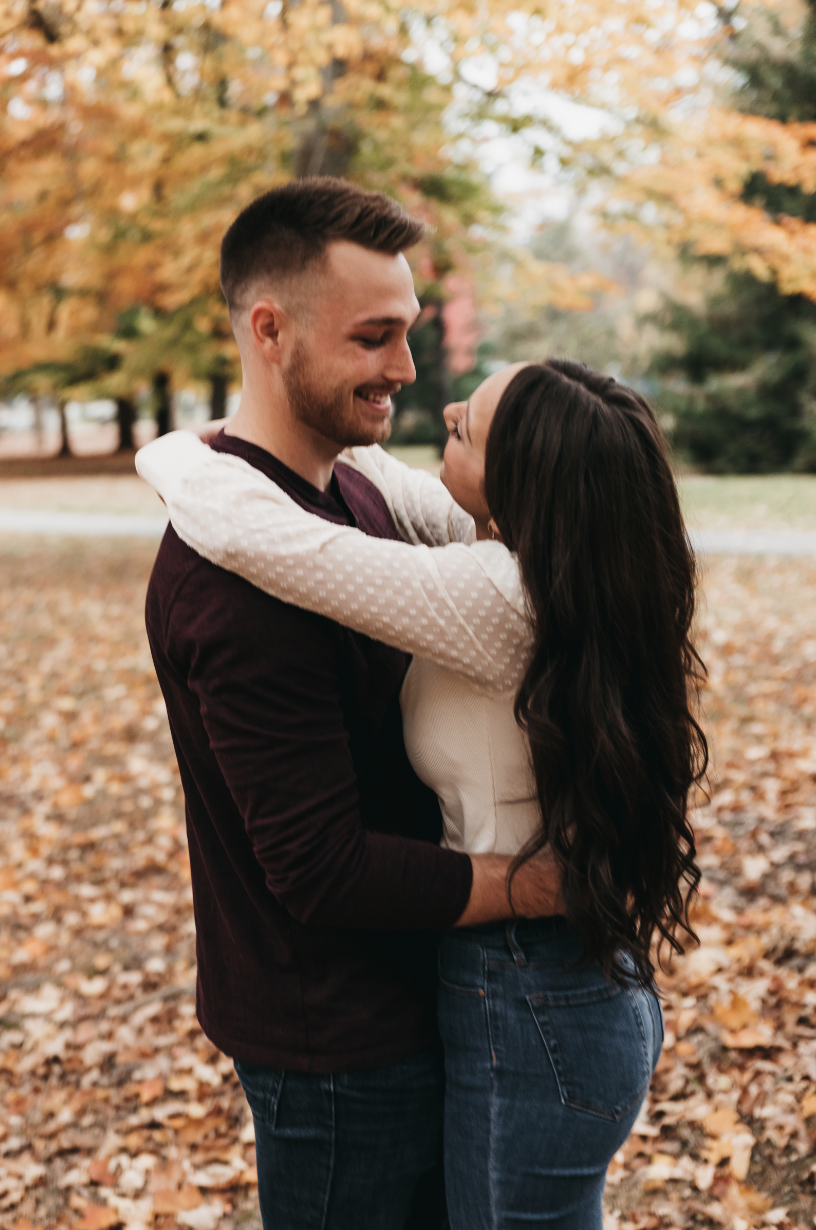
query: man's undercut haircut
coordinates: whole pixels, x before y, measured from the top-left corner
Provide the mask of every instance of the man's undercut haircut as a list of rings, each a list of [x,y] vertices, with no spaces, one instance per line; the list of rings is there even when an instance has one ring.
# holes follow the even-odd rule
[[[309,177],[290,182],[259,197],[241,212],[227,231],[222,241],[220,271],[222,289],[231,314],[248,306],[243,293],[262,278],[276,284],[285,281],[321,260],[329,244],[338,241],[352,242],[372,251],[395,255],[416,245],[428,231],[424,223],[409,216],[396,201],[382,193],[366,191],[344,180],[330,177]]]

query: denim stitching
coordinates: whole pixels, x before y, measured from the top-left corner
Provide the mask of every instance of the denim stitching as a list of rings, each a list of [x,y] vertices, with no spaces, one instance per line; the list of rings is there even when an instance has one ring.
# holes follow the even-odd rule
[[[497,1060],[494,1039],[493,1040],[491,1017],[489,1000],[490,1000],[488,979],[486,967],[483,971],[484,997],[484,1007],[488,1040],[491,1058],[491,1073],[495,1068]]]
[[[496,1078],[495,1067],[491,1067],[490,1078],[490,1121],[488,1171],[491,1226],[494,1230],[498,1230],[496,1207],[495,1178],[495,1132]]]
[[[647,1081],[624,1106],[610,1110],[590,1105],[570,1096],[566,1074],[556,1039],[554,1050],[550,1046],[534,1009],[534,1001],[538,1000],[542,1007],[546,1007],[548,999],[557,1000],[556,995],[537,994],[526,997],[537,1028],[553,1068],[561,1100],[563,1105],[611,1122],[618,1122],[642,1098],[651,1078],[647,1075]],[[636,1022],[641,1039],[644,1058],[646,1055],[646,1042],[642,1019],[637,1003],[633,1003]],[[626,988],[626,993],[633,1002],[631,991]],[[552,1006],[560,1006],[553,1002]],[[649,1067],[647,1059],[647,1071]]]
[[[440,976],[439,981],[440,985],[447,990],[460,995],[470,997],[480,997],[480,988],[471,988],[459,986],[448,982]]]
[[[274,1095],[274,1107],[269,1115],[273,1100],[273,1095],[271,1090],[269,1096],[269,1103],[265,1109],[267,1113],[269,1126],[272,1130],[276,1130],[278,1113],[282,1098],[283,1086],[285,1081],[286,1075],[285,1071],[281,1073],[281,1078],[276,1087],[276,1091]]]
[[[323,1212],[320,1224],[320,1230],[325,1230],[328,1214],[335,1162],[336,1134],[335,1084],[335,1078],[333,1074],[329,1076],[329,1088],[331,1096],[331,1148],[328,1180],[325,1193]]]
[[[648,1053],[648,1044],[642,1016],[638,1002],[631,988],[627,987],[625,992],[629,998],[633,1008],[641,1037],[644,1058],[646,1063],[647,1073],[650,1068]]]

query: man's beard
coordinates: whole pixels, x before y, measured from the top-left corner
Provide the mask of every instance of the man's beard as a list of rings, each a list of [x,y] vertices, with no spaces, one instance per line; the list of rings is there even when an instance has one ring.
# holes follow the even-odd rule
[[[381,423],[369,424],[356,414],[353,396],[347,388],[322,386],[316,378],[318,365],[314,362],[302,341],[298,340],[294,345],[290,362],[282,374],[285,388],[292,413],[296,420],[306,425],[341,448],[369,445],[387,440],[391,433],[390,419],[384,418]]]

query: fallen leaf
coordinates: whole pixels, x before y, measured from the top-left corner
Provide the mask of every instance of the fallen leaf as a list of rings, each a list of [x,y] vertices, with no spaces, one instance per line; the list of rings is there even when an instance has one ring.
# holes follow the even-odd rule
[[[816,1093],[811,1093],[806,1095],[802,1102],[801,1107],[802,1116],[806,1119],[816,1115]]]
[[[156,1077],[143,1082],[138,1087],[138,1093],[140,1101],[143,1105],[148,1105],[158,1100],[164,1093],[165,1086],[164,1081],[161,1077]]]
[[[88,1174],[91,1182],[102,1186],[114,1186],[116,1183],[116,1177],[109,1172],[107,1160],[93,1159],[88,1163]]]
[[[204,1204],[193,1210],[181,1213],[177,1217],[178,1224],[188,1227],[192,1230],[215,1230],[223,1215],[224,1209],[220,1203]]]
[[[722,1037],[724,1045],[730,1049],[744,1049],[767,1048],[774,1046],[773,1031],[765,1026],[754,1027],[750,1026],[735,1032],[724,1031]]]
[[[728,1005],[717,1004],[713,1011],[714,1018],[729,1031],[738,1031],[756,1023],[757,1017],[755,1013],[743,996],[734,993]]]
[[[198,1189],[190,1184],[175,1191],[164,1189],[155,1192],[153,1198],[153,1210],[156,1215],[167,1214],[173,1214],[197,1208],[202,1202],[202,1197]]]
[[[87,1204],[82,1219],[74,1224],[74,1230],[110,1230],[111,1227],[118,1226],[123,1220],[117,1211],[113,1209],[93,1204]]]
[[[77,783],[70,783],[58,791],[53,797],[52,802],[55,807],[62,809],[69,809],[74,808],[82,804],[85,800],[85,795],[82,786]]]

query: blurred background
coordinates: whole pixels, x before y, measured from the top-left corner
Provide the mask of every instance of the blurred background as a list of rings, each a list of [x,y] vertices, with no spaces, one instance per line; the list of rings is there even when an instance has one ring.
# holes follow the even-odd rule
[[[608,1175],[606,1230],[812,1228],[816,1214],[816,31],[816,0],[468,0],[403,4],[373,0],[0,0],[0,1105],[0,1228],[258,1230],[252,1124],[229,1061],[201,1035],[194,1013],[195,952],[182,792],[143,627],[144,590],[164,522],[161,502],[133,472],[134,449],[157,433],[227,414],[240,395],[240,369],[218,283],[218,243],[234,215],[258,194],[297,175],[334,174],[391,194],[434,229],[411,257],[422,312],[410,339],[419,378],[396,399],[391,448],[410,463],[438,469],[443,406],[507,362],[556,354],[580,359],[634,385],[652,401],[674,455],[683,504],[700,556],[699,646],[710,672],[702,700],[713,756],[708,793],[695,810],[704,880],[693,918],[702,942],[661,976],[668,1035],[648,1105]]]

